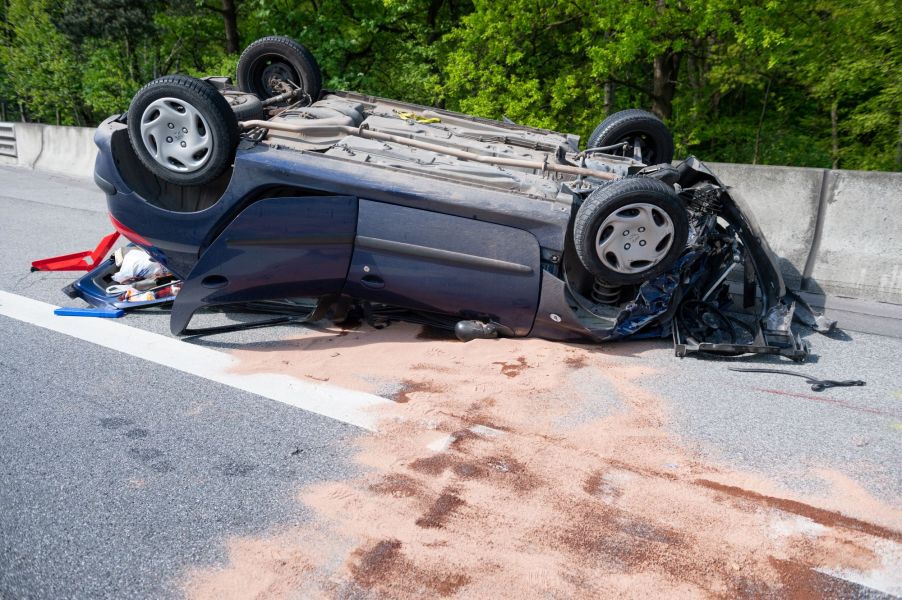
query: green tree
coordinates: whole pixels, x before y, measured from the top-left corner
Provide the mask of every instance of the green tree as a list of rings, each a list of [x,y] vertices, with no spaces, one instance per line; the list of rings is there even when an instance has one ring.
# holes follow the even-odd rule
[[[447,45],[442,39],[472,7],[468,0],[324,0],[295,3],[285,0],[248,0],[242,5],[247,12],[243,19],[246,39],[278,34],[294,37],[311,49],[323,69],[325,85],[333,89],[349,89],[429,104],[440,102],[441,66]]]
[[[555,0],[496,2],[481,0],[450,38],[454,48],[446,65],[448,83],[445,88],[449,103],[462,108],[496,116],[505,113],[510,117],[543,126],[589,131],[602,117],[616,109],[637,106],[647,107],[668,121],[674,117],[674,105],[680,93],[689,91],[683,68],[689,58],[702,66],[712,42],[735,27],[729,16],[727,1],[691,0],[623,3],[615,0],[559,2]]]
[[[587,135],[605,115],[624,108],[645,107],[662,116],[674,132],[678,154],[695,153],[708,160],[872,169],[902,169],[902,36],[899,11],[892,0],[615,0],[513,0],[503,3],[486,0],[29,0],[4,0],[0,5],[0,98],[32,118],[52,122],[93,122],[126,109],[134,91],[153,78],[172,72],[200,75],[233,73],[240,44],[266,35],[290,35],[308,46],[323,66],[325,86],[397,98]]]
[[[160,0],[65,0],[64,7],[56,21],[59,30],[66,34],[77,54],[83,71],[82,94],[84,111],[95,121],[114,113],[126,111],[132,95],[145,83],[164,74],[180,72],[196,75],[206,74],[209,67],[222,63],[225,51],[221,46],[221,25],[214,14],[197,9],[194,0],[174,0],[166,4]]]
[[[886,0],[834,0],[814,6],[801,22],[798,48],[790,63],[822,112],[830,115],[830,154],[833,167],[868,168],[902,168],[895,151],[900,141],[902,118],[902,32],[899,6]]]
[[[449,106],[495,118],[505,115],[531,125],[588,133],[602,117],[614,110],[640,105],[662,115],[674,131],[679,153],[697,152],[710,160],[863,168],[902,168],[898,157],[902,150],[900,104],[900,49],[899,12],[889,0],[798,0],[661,0],[627,3],[604,0],[593,2],[543,0],[500,3],[481,0],[447,39],[452,50],[444,62],[445,84],[442,91]]]
[[[225,46],[225,53],[234,55],[238,54],[241,48],[240,36],[238,20],[240,3],[236,0],[221,0],[220,5],[218,6],[204,0],[195,0],[196,6],[221,16],[224,30]]]
[[[71,45],[65,36],[58,31],[52,21],[53,12],[60,8],[51,0],[10,0],[6,14],[6,32],[8,44],[4,45],[0,54],[0,63],[6,75],[7,83],[20,103],[27,109],[26,114],[28,119],[67,124],[77,123],[81,120],[76,111],[79,103],[80,74]]]

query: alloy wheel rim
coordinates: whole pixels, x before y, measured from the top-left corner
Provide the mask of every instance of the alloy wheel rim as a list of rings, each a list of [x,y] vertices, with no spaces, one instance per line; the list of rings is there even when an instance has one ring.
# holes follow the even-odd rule
[[[666,256],[672,246],[675,228],[669,215],[658,206],[648,203],[633,203],[617,209],[604,220],[598,230],[595,240],[595,248],[598,258],[606,268],[621,274],[634,274],[644,272],[659,264]]]
[[[181,173],[190,173],[198,171],[210,160],[213,147],[213,139],[207,121],[197,108],[184,100],[168,97],[152,101],[142,113],[140,124],[141,137],[145,147],[155,162],[168,170]]]

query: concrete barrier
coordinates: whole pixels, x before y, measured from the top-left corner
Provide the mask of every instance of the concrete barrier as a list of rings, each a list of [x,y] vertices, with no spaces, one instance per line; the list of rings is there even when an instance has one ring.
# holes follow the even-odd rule
[[[92,176],[97,149],[93,142],[94,128],[45,125],[33,123],[0,123],[0,129],[5,133],[11,129],[14,139],[14,155],[4,154],[0,156],[0,164],[24,166],[35,170],[64,174],[83,178]]]
[[[790,288],[818,294],[863,299],[902,305],[902,173],[896,173],[708,163],[714,172],[748,202],[774,251],[781,256],[781,265],[785,280]]]
[[[706,163],[719,178],[752,207],[754,214],[774,252],[780,257],[782,271],[788,287],[800,289],[806,265],[814,242],[824,170],[775,166],[769,167],[722,163]]]
[[[813,252],[814,258],[808,279],[809,291],[902,304],[902,174],[859,171],[835,171],[826,200],[823,226]]]
[[[781,267],[788,286],[792,289],[823,295],[857,298],[902,305],[902,173],[848,171],[772,166],[707,163],[721,180],[749,203],[774,251],[781,257]],[[0,164],[11,164],[83,178],[91,178],[97,150],[93,142],[94,129],[23,123],[0,123],[4,153],[0,153]],[[15,156],[8,155],[11,148]]]

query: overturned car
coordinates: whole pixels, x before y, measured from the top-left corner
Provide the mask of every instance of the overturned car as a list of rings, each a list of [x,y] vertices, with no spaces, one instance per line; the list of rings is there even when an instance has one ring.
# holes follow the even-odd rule
[[[136,94],[127,113],[107,119],[98,129],[95,180],[106,195],[115,229],[149,253],[181,282],[171,313],[171,332],[188,334],[191,317],[204,307],[256,303],[314,320],[362,315],[374,325],[400,319],[453,330],[461,340],[500,336],[536,336],[557,340],[600,342],[634,336],[674,336],[677,352],[768,353],[804,360],[808,346],[789,328],[798,300],[788,297],[777,263],[747,207],[703,164],[691,157],[673,166],[673,140],[663,122],[644,110],[624,110],[603,120],[580,151],[579,137],[353,93],[322,90],[319,68],[310,52],[286,37],[257,40],[240,57],[236,87],[228,77],[197,79],[176,75],[155,79]],[[70,288],[75,296],[104,286],[115,266],[103,265]],[[798,313],[816,328],[826,326],[801,303]]]

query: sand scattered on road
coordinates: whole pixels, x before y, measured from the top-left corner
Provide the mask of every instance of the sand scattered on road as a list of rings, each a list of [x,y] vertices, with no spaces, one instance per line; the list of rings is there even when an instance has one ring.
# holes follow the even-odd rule
[[[837,497],[794,498],[760,477],[704,464],[667,430],[667,404],[641,386],[642,379],[656,376],[639,358],[617,355],[618,347],[575,346],[536,340],[478,340],[465,345],[406,324],[378,331],[324,332],[282,342],[273,349],[238,352],[244,372],[282,372],[383,395],[396,401],[379,409],[379,433],[359,437],[357,458],[365,474],[354,480],[323,483],[302,489],[298,498],[317,513],[318,529],[298,528],[265,538],[231,540],[227,566],[191,570],[184,588],[192,598],[380,597],[557,598],[642,597],[758,597],[776,594],[812,597],[843,594],[848,584],[815,572],[809,567],[863,571],[885,568],[874,549],[875,542],[901,547],[902,513],[871,498],[851,481],[829,472]]]

